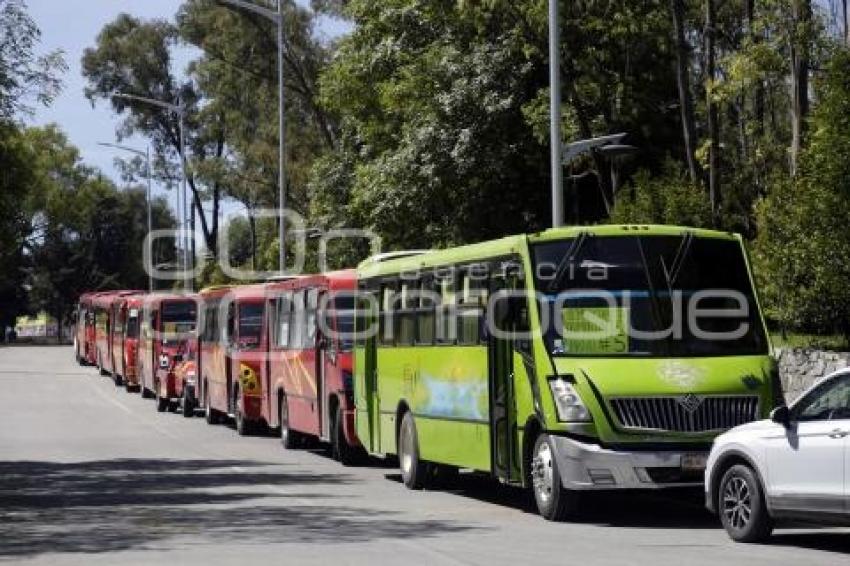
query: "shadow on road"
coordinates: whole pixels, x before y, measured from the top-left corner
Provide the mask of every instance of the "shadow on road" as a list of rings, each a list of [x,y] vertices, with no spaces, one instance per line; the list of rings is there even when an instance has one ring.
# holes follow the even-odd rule
[[[718,522],[704,509],[701,490],[688,489],[662,492],[632,491],[587,493],[582,497],[583,511],[578,522],[620,527],[672,529],[709,528],[719,528]],[[537,508],[530,493],[526,490],[511,486],[507,486],[482,475],[464,473],[435,488],[463,497],[514,508],[530,514],[537,514]],[[400,474],[386,474],[387,479],[400,482]]]
[[[775,531],[768,544],[773,546],[802,548],[846,554],[850,554],[850,534],[846,530],[842,532],[817,532],[818,527],[811,527],[813,531],[804,533],[783,533],[781,530]]]
[[[281,465],[234,460],[123,459],[64,464],[28,461],[0,462],[0,558],[19,558],[47,553],[98,553],[134,549],[166,549],[170,540],[185,535],[216,542],[261,543],[303,543],[362,542],[384,538],[425,538],[472,528],[452,521],[403,519],[389,512],[350,507],[340,504],[345,498],[327,494],[324,487],[352,481],[344,474],[293,473]]]

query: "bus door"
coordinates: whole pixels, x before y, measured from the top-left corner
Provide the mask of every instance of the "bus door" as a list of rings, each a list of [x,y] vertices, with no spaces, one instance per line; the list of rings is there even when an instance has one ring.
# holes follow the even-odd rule
[[[380,292],[377,288],[372,291],[367,291],[369,295],[363,298],[364,325],[362,330],[366,336],[364,342],[364,368],[366,409],[368,414],[369,430],[369,444],[371,452],[381,452],[380,433],[381,424],[380,419],[380,401],[378,385],[378,343],[385,323],[381,318],[381,305],[390,303],[392,295],[392,289],[388,287],[380,287]]]
[[[513,336],[516,299],[514,297],[518,287],[517,276],[508,269],[500,267],[492,277],[490,287],[493,311],[487,318],[495,328],[487,328],[488,344],[489,406],[491,461],[491,473],[497,478],[507,481],[515,479],[512,472],[515,468],[512,461],[515,441],[515,424],[514,397]]]
[[[328,405],[327,398],[328,391],[327,378],[333,372],[332,361],[332,354],[329,350],[332,346],[331,334],[323,330],[328,320],[328,310],[332,306],[324,303],[327,299],[327,293],[318,289],[311,289],[308,293],[308,312],[313,315],[308,314],[308,331],[312,331],[315,336],[316,355],[315,360],[315,370],[316,396],[319,436],[324,439],[329,439],[331,434],[330,425],[331,416],[327,410]],[[324,324],[318,324],[319,316],[321,316]]]
[[[232,415],[236,412],[232,406],[233,378],[234,370],[233,365],[238,362],[238,356],[234,357],[234,350],[237,346],[238,342],[236,319],[236,305],[235,301],[231,301],[228,305],[226,333],[226,341],[223,349],[224,355],[225,384],[224,399],[226,403],[225,410],[228,415]],[[214,396],[210,395],[211,402],[215,408]],[[238,376],[238,366],[236,372]]]

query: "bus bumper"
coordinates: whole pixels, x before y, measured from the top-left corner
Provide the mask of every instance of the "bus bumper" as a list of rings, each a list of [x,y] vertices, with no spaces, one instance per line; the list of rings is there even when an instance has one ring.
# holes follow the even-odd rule
[[[704,464],[707,451],[627,450],[606,449],[597,444],[580,442],[574,439],[560,436],[550,436],[563,487],[567,489],[582,490],[641,489],[703,486]]]

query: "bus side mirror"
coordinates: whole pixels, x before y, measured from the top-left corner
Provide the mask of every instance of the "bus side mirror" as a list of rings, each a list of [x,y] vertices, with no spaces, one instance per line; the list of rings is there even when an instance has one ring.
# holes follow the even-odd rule
[[[781,425],[786,428],[790,427],[791,420],[791,416],[789,408],[785,405],[781,405],[772,410],[770,414],[770,419],[774,422]]]

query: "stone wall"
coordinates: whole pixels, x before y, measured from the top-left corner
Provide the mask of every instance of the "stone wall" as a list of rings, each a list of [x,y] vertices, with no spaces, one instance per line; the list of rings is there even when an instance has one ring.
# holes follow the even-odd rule
[[[850,352],[825,351],[805,348],[777,348],[775,354],[779,364],[779,370],[786,402],[790,403],[818,379],[838,369],[850,366]]]

